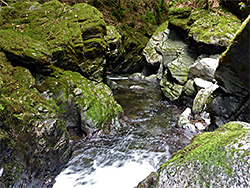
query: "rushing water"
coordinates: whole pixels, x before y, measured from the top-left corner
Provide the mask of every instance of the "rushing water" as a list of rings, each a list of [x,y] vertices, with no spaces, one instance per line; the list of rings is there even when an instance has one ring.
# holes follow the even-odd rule
[[[169,159],[173,153],[181,149],[189,143],[189,140],[176,130],[175,125],[176,120],[181,111],[181,109],[162,100],[162,96],[160,90],[156,85],[158,83],[150,83],[139,81],[135,81],[128,79],[117,79],[118,88],[115,97],[118,102],[123,108],[124,112],[124,116],[122,120],[123,128],[120,132],[113,135],[98,137],[80,141],[76,146],[71,159],[67,164],[64,170],[57,176],[54,188],[70,187],[97,188],[133,188],[142,180],[153,171],[156,171],[160,165]]]

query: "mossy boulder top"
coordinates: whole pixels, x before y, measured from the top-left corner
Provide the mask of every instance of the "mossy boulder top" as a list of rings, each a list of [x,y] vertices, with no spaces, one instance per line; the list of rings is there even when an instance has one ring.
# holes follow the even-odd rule
[[[236,32],[240,27],[242,21],[232,14],[232,13],[219,10],[192,9],[187,7],[182,8],[171,8],[169,11],[169,15],[170,23],[175,26],[179,27],[184,30],[188,32],[188,36],[192,38],[199,43],[211,44],[212,45],[226,47],[229,45],[230,41],[233,37]]]
[[[178,152],[167,162],[161,166],[159,173],[158,188],[165,187],[240,187],[243,185],[247,187],[250,185],[249,179],[250,179],[249,167],[250,155],[250,124],[242,122],[231,122],[222,126],[214,132],[209,132],[198,135],[194,137],[192,143],[182,150]]]
[[[0,49],[5,52],[10,60],[32,65],[37,72],[46,71],[46,65],[53,63],[54,65],[64,69],[82,72],[84,75],[93,79],[100,80],[103,75],[103,69],[105,65],[104,56],[107,44],[104,39],[104,35],[106,35],[106,24],[103,19],[103,15],[95,8],[87,4],[82,3],[74,5],[72,7],[54,0],[47,3],[41,4],[37,2],[31,2],[27,1],[14,3],[9,6],[2,8],[0,12],[2,20],[0,24]]]

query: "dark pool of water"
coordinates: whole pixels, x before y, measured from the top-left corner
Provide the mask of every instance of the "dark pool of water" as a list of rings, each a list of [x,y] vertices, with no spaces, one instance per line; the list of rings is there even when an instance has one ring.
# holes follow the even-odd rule
[[[117,134],[110,135],[92,138],[87,140],[83,140],[76,145],[75,150],[71,159],[68,163],[63,171],[57,176],[54,188],[69,187],[80,187],[101,188],[105,187],[114,188],[133,188],[152,171],[156,171],[162,163],[166,162],[171,156],[175,152],[185,147],[190,141],[175,128],[176,119],[182,111],[179,107],[163,100],[160,90],[157,83],[153,83],[139,81],[135,81],[128,79],[116,79],[115,82],[119,85],[115,93],[115,98],[119,104],[123,107],[124,115],[121,120],[122,128]]]

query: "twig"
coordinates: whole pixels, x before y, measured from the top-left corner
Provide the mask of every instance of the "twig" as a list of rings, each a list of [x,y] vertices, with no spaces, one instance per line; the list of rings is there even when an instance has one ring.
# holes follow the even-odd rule
[[[5,1],[1,0],[0,1],[7,6],[9,6]]]

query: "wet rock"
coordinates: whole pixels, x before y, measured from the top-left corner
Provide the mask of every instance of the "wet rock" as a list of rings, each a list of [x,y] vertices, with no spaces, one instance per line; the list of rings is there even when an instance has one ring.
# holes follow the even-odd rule
[[[160,82],[161,89],[165,97],[171,100],[176,100],[181,96],[184,86],[188,80],[188,76],[189,68],[193,63],[196,57],[195,54],[191,53],[187,50],[186,50],[180,54],[178,58],[171,62],[167,64],[167,66],[162,78]],[[185,87],[186,91],[187,87]]]
[[[158,174],[157,172],[152,172],[147,178],[139,183],[136,188],[148,188],[155,187],[157,186],[157,182]]]
[[[161,90],[166,98],[172,100],[176,100],[180,97],[182,92],[183,86],[175,83],[173,83],[164,78],[162,78],[160,82]]]
[[[231,44],[228,48],[222,55],[219,61],[219,65],[215,73],[215,77],[218,82],[220,88],[215,91],[214,92],[209,99],[207,104],[212,115],[213,113],[213,118],[217,125],[220,125],[231,120],[240,120],[248,122],[250,121],[250,117],[249,115],[250,111],[249,106],[250,101],[249,98],[249,60],[249,44],[250,16],[244,22],[234,38],[231,42]]]
[[[175,60],[168,64],[167,66],[173,79],[177,80],[177,83],[184,85],[186,82],[188,78],[189,67],[193,64],[196,58],[196,54],[193,52],[189,52],[191,51],[186,50]]]
[[[168,26],[168,22],[165,22],[156,30],[154,34],[150,39],[143,51],[143,55],[144,55],[147,62],[149,64],[154,67],[159,67],[159,66],[162,62],[162,56],[161,52],[164,50],[160,49],[164,42],[168,39],[169,31]]]
[[[130,77],[129,75],[129,79],[135,80],[138,81],[145,81],[153,83],[158,81],[158,79],[157,75],[153,74],[149,76],[144,76],[143,74],[139,73],[136,73],[132,74]]]
[[[250,157],[249,149],[250,145],[250,126],[248,123],[240,122],[231,122],[222,126],[214,132],[209,132],[197,135],[192,139],[192,143],[182,150],[176,153],[171,159],[161,166],[159,170],[159,175],[157,181],[157,187],[161,188],[170,187],[208,187],[206,186],[215,187],[240,187],[243,185],[247,187],[250,185],[249,163]],[[146,187],[150,184],[144,186]]]

